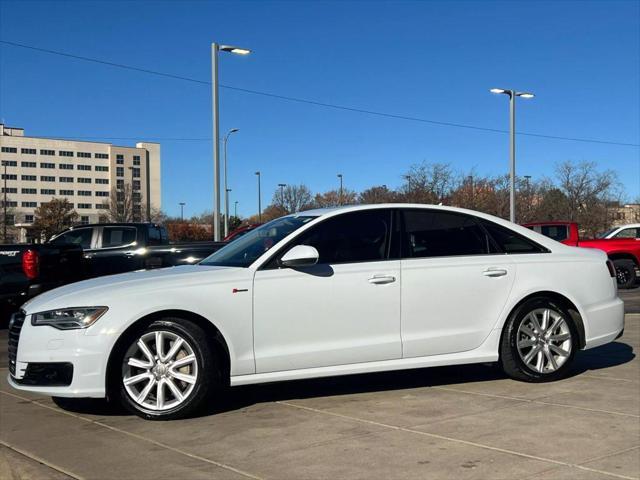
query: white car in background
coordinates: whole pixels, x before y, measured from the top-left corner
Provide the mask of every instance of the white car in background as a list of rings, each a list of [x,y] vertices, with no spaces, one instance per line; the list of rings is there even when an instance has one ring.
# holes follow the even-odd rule
[[[525,381],[555,380],[567,374],[577,350],[592,348],[615,340],[624,327],[623,303],[617,296],[613,267],[601,250],[570,248],[528,229],[482,213],[449,207],[405,204],[383,204],[308,211],[276,219],[248,233],[196,265],[121,274],[71,284],[43,294],[26,303],[10,323],[10,384],[17,389],[63,397],[106,397],[119,400],[134,413],[149,419],[173,419],[191,414],[223,386],[478,362],[499,362],[508,376]]]
[[[627,239],[634,238],[640,240],[640,222],[635,224],[631,224],[615,227],[603,233],[599,238],[610,239]]]

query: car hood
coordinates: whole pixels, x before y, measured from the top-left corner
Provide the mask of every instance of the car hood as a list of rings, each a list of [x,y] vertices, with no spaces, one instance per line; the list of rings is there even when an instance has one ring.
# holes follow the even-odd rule
[[[240,277],[246,277],[248,270],[244,268],[195,265],[186,265],[150,270],[143,270],[113,275],[99,277],[66,285],[43,293],[25,303],[22,308],[28,313],[68,307],[91,306],[107,305],[120,295],[134,290],[142,293],[146,290],[168,288],[174,285],[181,287],[205,283],[216,283],[236,280]]]

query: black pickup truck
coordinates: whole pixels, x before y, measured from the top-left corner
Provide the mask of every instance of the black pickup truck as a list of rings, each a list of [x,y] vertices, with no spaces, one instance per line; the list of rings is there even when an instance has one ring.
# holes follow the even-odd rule
[[[0,328],[6,323],[9,314],[28,299],[42,292],[59,286],[86,278],[85,265],[82,248],[77,245],[52,245],[48,244],[34,245],[15,244],[15,245],[0,245]]]
[[[75,226],[54,235],[47,243],[30,245],[0,245],[0,323],[3,316],[2,311],[11,311],[28,299],[48,289],[88,278],[137,270],[192,264],[198,262],[223,246],[225,242],[210,242],[170,243],[165,227],[151,223],[107,223]]]

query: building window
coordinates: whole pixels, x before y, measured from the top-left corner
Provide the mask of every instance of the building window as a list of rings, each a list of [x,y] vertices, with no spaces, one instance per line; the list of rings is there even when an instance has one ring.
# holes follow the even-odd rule
[[[132,168],[132,177],[136,178],[140,178],[140,168]]]
[[[41,195],[55,195],[55,189],[41,189],[40,192]]]
[[[59,193],[62,196],[72,196],[74,195],[74,191],[72,190],[60,190]]]
[[[34,175],[22,175],[21,178],[21,180],[26,181],[36,181],[37,179],[38,178]]]
[[[139,193],[133,193],[132,196],[132,200],[135,202],[140,202],[141,200],[141,194]]]
[[[17,153],[17,148],[15,147],[1,147],[2,154],[3,153]]]
[[[77,169],[83,171],[91,171],[91,166],[89,165],[78,165]]]
[[[15,174],[2,174],[2,179],[13,180],[17,180],[17,175]]]
[[[122,154],[117,154],[116,157],[116,163],[119,165],[123,165],[124,163],[124,155]]]
[[[7,207],[17,207],[18,205],[17,201],[7,201],[6,203]],[[9,215],[7,215],[7,220],[10,220],[9,219]],[[11,222],[7,221],[9,222],[7,223],[13,223],[13,219]]]
[[[40,164],[40,168],[49,169],[53,169],[55,168],[55,164],[53,163],[45,163],[41,162]]]
[[[91,158],[91,153],[87,152],[78,152],[77,155],[77,157],[82,158]]]
[[[83,203],[78,203],[78,209],[91,209],[92,207],[92,205],[91,204]]]
[[[80,190],[76,193],[80,196],[91,196],[92,194],[92,192],[90,191],[86,191]]]
[[[87,184],[92,183],[92,182],[91,178],[79,178],[77,179],[78,183],[82,183]]]
[[[117,167],[116,170],[116,176],[120,177],[124,177],[124,167]]]
[[[49,182],[55,182],[55,177],[53,176],[41,176],[40,179],[40,181]]]
[[[7,214],[6,219],[6,223],[10,225],[15,223],[15,216],[11,214]],[[6,202],[8,206],[12,206],[8,204],[11,202]],[[12,202],[13,203],[18,203],[16,202]],[[18,206],[16,205],[15,205],[13,206]]]
[[[80,219],[80,224],[85,225],[89,224],[89,216],[81,216]]]
[[[17,193],[17,188],[12,187],[8,187],[6,188],[2,188],[1,191],[3,193]]]
[[[3,160],[2,163],[3,166],[13,167],[17,167],[17,161],[5,160]]]
[[[60,177],[59,180],[60,182],[67,183],[72,183],[74,182],[74,178],[72,177]]]
[[[95,169],[95,171],[104,172],[108,172],[109,170],[110,169],[106,166],[96,166]]]
[[[40,155],[51,156],[55,156],[55,151],[53,150],[41,149],[40,151]]]
[[[69,157],[73,157],[74,155],[75,154],[71,151],[60,151],[58,152],[59,156]]]
[[[108,209],[109,207],[109,205],[107,204],[96,204],[95,207],[97,209]]]
[[[21,153],[24,154],[29,154],[34,155],[37,153],[36,149],[26,148],[21,148]]]
[[[22,161],[21,163],[21,167],[26,168],[35,168],[37,167],[37,163],[36,162]]]
[[[139,180],[134,180],[133,183],[133,190],[140,190],[141,186],[141,184]]]
[[[28,214],[26,215],[25,216],[25,223],[33,223],[34,221],[34,215]]]
[[[96,180],[95,178],[95,183],[98,184],[109,184],[109,180],[107,179],[103,179],[97,178]]]
[[[117,179],[117,183],[116,185],[117,189],[123,189],[124,187],[124,180],[122,179]]]
[[[37,194],[37,189],[35,188],[22,188],[21,191],[22,194]]]
[[[133,158],[133,165],[138,166],[140,165],[140,156],[136,155],[134,155]]]
[[[25,208],[36,208],[37,206],[37,202],[25,201],[24,200],[21,204],[22,207]]]
[[[109,192],[105,191],[96,191],[95,194],[98,197],[107,197],[109,196]]]
[[[73,164],[59,164],[59,168],[61,169],[68,170],[73,170],[74,166]]]
[[[95,158],[100,159],[108,159],[109,157],[109,155],[107,154],[99,153],[95,153]]]

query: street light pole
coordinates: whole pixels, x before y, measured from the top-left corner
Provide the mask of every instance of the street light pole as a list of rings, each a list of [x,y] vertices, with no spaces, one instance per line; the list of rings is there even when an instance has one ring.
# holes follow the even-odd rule
[[[515,101],[516,97],[521,97],[527,99],[535,97],[531,92],[519,92],[514,90],[506,89],[494,88],[489,91],[496,94],[505,94],[509,96],[510,126],[510,198],[510,221],[515,223]]]
[[[280,187],[281,205],[284,209],[284,189],[287,185],[279,182],[278,187]]]
[[[184,202],[179,202],[179,203],[181,210],[181,222],[184,222],[184,207],[186,203]]]
[[[4,168],[4,189],[3,212],[3,243],[6,243],[7,239],[7,162],[3,162]]]
[[[255,175],[257,176],[258,196],[258,211],[259,223],[262,223],[261,199],[261,172],[256,170]]]
[[[224,178],[225,200],[225,206],[224,229],[224,234],[225,238],[228,234],[229,218],[229,198],[228,193],[231,189],[228,189],[227,178],[228,167],[227,164],[227,145],[229,137],[232,134],[240,130],[237,128],[232,128],[226,135],[224,141]]]
[[[219,138],[219,100],[218,93],[219,89],[218,80],[218,52],[221,51],[229,52],[241,55],[246,55],[250,53],[250,50],[231,46],[219,45],[216,43],[211,43],[211,50],[212,88],[212,121],[214,175],[214,198],[213,223],[214,241],[220,241],[220,162],[219,155],[220,151]]]
[[[338,177],[340,182],[339,197],[339,205],[342,205],[343,189],[343,176],[342,174],[338,174],[337,177]]]
[[[237,219],[238,218],[237,213],[237,206],[239,202],[239,201],[236,200],[234,203],[234,215]]]

